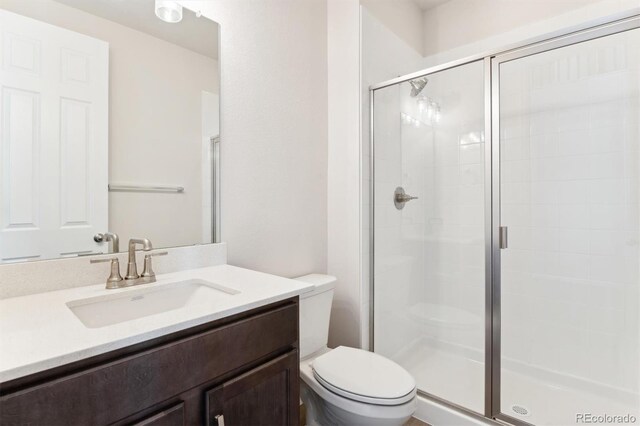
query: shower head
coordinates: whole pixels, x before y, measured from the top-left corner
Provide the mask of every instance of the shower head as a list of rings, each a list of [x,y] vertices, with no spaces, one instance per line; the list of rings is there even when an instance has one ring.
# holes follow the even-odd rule
[[[427,77],[420,77],[422,78],[417,78],[409,81],[409,82],[411,86],[411,94],[410,92],[411,97],[417,97],[425,87],[427,85],[428,81]]]

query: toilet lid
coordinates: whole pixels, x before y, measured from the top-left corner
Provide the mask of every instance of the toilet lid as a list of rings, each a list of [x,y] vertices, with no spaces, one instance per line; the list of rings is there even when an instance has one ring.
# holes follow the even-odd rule
[[[316,358],[312,364],[314,375],[323,386],[333,392],[350,399],[367,403],[382,405],[398,405],[411,400],[415,394],[416,383],[412,376],[404,369],[394,362],[380,355],[364,350],[341,346]]]

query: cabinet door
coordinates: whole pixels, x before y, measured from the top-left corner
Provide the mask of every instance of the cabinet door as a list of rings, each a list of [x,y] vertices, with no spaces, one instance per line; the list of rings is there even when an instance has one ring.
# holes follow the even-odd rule
[[[131,426],[183,426],[185,423],[185,414],[184,403],[180,403],[153,415],[135,423]]]
[[[277,358],[254,369],[211,390],[206,393],[207,413],[207,426],[271,426],[298,425],[299,419],[299,369],[298,352],[294,351]]]

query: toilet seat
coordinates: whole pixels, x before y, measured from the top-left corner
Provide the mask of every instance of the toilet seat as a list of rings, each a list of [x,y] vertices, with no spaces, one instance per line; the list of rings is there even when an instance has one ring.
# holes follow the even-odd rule
[[[416,382],[409,373],[396,363],[380,355],[360,349],[345,347],[338,347],[314,359],[312,365],[314,378],[324,387],[334,393],[348,399],[368,404],[381,405],[400,405],[412,400],[415,396]]]

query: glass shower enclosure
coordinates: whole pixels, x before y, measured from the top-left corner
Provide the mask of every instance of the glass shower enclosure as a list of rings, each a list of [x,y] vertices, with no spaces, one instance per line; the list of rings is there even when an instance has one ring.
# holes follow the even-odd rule
[[[393,359],[414,375],[421,395],[458,409],[515,424],[573,425],[586,415],[640,416],[640,178],[640,16],[621,19],[502,52],[467,59],[382,83],[371,88],[372,228],[371,243],[372,309],[372,350]]]

